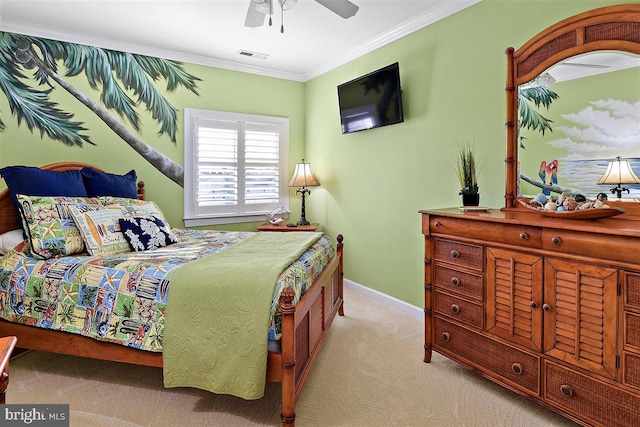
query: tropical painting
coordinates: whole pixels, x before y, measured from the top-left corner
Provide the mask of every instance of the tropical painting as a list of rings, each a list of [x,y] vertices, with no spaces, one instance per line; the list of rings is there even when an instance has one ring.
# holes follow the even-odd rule
[[[95,145],[84,123],[74,120],[74,114],[78,110],[70,111],[70,105],[63,109],[49,97],[53,91],[64,90],[77,99],[77,109],[87,108],[108,126],[114,134],[163,174],[182,187],[184,182],[184,171],[182,166],[153,148],[139,136],[141,121],[136,106],[143,105],[159,126],[159,134],[168,136],[175,145],[177,131],[177,109],[163,96],[162,91],[171,92],[182,89],[198,95],[197,86],[199,78],[186,72],[180,62],[159,58],[0,31],[0,87],[7,99],[12,118],[17,121],[18,126],[25,126],[33,133],[38,133],[67,146],[82,147],[86,144]],[[91,90],[99,92],[100,102],[95,102],[88,94],[71,85],[69,77],[84,76]],[[0,133],[5,129],[9,112],[0,111]]]
[[[551,88],[557,95],[545,105],[537,104],[545,127],[520,128],[521,142],[519,153],[521,180],[521,194],[530,196],[547,190],[550,186],[583,194],[589,198],[594,198],[600,193],[605,193],[610,198],[617,198],[610,191],[611,185],[596,184],[607,169],[609,163],[619,157],[628,161],[636,175],[640,177],[640,84],[638,78],[640,67],[553,84]],[[623,185],[628,191],[621,197],[640,199],[640,185]]]

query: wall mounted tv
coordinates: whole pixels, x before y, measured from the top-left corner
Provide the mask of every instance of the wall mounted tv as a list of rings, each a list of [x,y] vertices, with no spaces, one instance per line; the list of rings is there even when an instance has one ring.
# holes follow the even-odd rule
[[[342,133],[349,133],[404,122],[401,94],[401,89],[398,62],[385,67],[338,86],[338,94]]]

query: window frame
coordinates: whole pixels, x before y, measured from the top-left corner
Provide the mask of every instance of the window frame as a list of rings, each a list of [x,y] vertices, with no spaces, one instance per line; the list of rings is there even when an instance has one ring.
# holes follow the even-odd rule
[[[185,108],[184,113],[184,203],[183,218],[185,227],[255,222],[267,220],[269,211],[262,211],[249,213],[237,212],[223,212],[198,214],[196,210],[197,197],[196,193],[197,185],[198,144],[197,137],[198,120],[216,120],[242,123],[246,122],[269,125],[275,125],[279,127],[279,158],[278,162],[279,174],[279,199],[278,206],[283,206],[289,213],[289,193],[287,185],[289,173],[289,119],[285,117],[268,116],[198,109]]]

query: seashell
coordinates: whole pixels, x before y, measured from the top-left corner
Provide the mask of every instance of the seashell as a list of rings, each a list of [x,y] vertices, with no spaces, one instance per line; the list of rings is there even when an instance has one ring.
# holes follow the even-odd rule
[[[603,202],[608,200],[608,197],[606,193],[599,193],[597,196],[597,200],[599,201],[603,201]]]
[[[602,208],[604,206],[604,202],[602,200],[598,199],[593,204],[593,208]]]
[[[566,198],[563,202],[563,207],[568,211],[570,211],[575,210],[578,204],[577,203],[573,198],[569,197],[570,198]]]
[[[585,202],[581,204],[578,207],[579,210],[585,210],[589,209],[593,207],[593,202]]]
[[[542,208],[543,206],[542,204],[534,199],[531,199],[529,203],[529,205],[535,208]]]
[[[559,212],[565,212],[566,210],[564,206],[560,205],[561,206],[558,206],[556,211]]]
[[[545,204],[544,209],[546,211],[556,211],[558,206],[557,205],[557,204],[552,201],[549,201]]]
[[[579,203],[584,202],[586,201],[586,197],[584,195],[580,194],[576,194],[574,197],[575,201]]]
[[[547,202],[547,197],[543,193],[539,193],[534,197],[533,201],[534,200],[541,204],[541,205],[545,205]]]

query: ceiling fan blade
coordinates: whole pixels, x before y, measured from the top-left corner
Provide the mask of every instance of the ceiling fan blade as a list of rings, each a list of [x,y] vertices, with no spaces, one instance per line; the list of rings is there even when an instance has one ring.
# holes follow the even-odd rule
[[[264,24],[266,13],[263,12],[257,9],[257,4],[250,0],[249,1],[249,6],[246,17],[244,26],[253,28],[262,26]]]
[[[359,7],[347,0],[314,0],[317,2],[343,18],[347,19],[355,15],[359,9]]]

